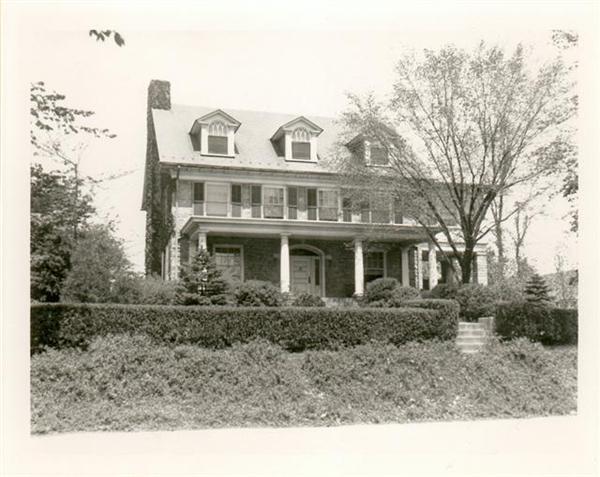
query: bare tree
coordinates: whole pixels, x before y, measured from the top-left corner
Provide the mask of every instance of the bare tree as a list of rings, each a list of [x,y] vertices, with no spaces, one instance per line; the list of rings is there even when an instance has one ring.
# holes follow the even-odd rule
[[[389,161],[387,167],[372,167],[366,164],[360,152],[349,155],[339,151],[336,166],[342,174],[343,183],[385,190],[405,204],[405,209],[422,226],[433,243],[442,251],[438,234],[448,243],[459,262],[463,284],[470,281],[475,247],[496,225],[486,219],[494,201],[517,186],[538,178],[549,166],[539,154],[539,148],[548,141],[556,140],[558,127],[573,114],[573,107],[568,94],[570,85],[565,78],[565,68],[559,60],[543,64],[531,71],[523,48],[520,44],[510,56],[498,47],[489,47],[482,43],[471,53],[448,45],[438,51],[425,50],[421,59],[406,55],[399,61],[393,95],[389,102],[380,103],[371,95],[365,98],[350,95],[351,109],[341,117],[349,135],[361,135],[373,144],[384,149]],[[501,223],[507,220],[517,212],[511,211],[498,218]]]

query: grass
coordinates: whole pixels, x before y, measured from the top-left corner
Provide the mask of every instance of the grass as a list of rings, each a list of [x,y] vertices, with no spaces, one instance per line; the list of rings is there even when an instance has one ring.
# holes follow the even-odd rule
[[[152,342],[149,337],[119,335],[95,340],[87,350],[49,350],[32,357],[31,377],[32,395],[32,433],[110,430],[157,430],[255,426],[323,426],[357,423],[403,422],[554,415],[575,413],[576,409],[576,375],[577,359],[575,347],[546,348],[520,339],[507,344],[494,343],[481,353],[469,356],[460,354],[451,342],[410,343],[399,347],[375,343],[334,351],[311,351],[293,354],[267,342],[259,341],[222,350],[212,351],[192,346],[169,347]]]

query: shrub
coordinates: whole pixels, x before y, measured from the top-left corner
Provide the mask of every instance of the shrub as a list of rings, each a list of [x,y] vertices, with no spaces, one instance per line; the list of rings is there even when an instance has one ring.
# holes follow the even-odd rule
[[[394,278],[379,278],[367,283],[366,292],[364,296],[364,302],[370,306],[370,303],[375,302],[386,301],[390,299],[395,289],[399,286],[399,282]]]
[[[281,306],[283,302],[283,297],[279,289],[270,282],[254,280],[250,280],[238,285],[234,291],[234,297],[235,303],[239,306],[265,306],[274,307]]]
[[[247,342],[261,337],[292,351],[307,349],[333,349],[345,346],[352,346],[374,340],[378,340],[395,344],[433,339],[448,340],[455,338],[457,331],[456,316],[443,307],[437,309],[395,308],[383,309],[349,308],[204,307],[78,304],[43,304],[31,306],[31,347],[34,352],[47,346],[60,348],[77,346],[85,348],[94,337],[124,333],[136,333],[149,335],[153,339],[172,344],[194,344],[209,348],[223,348],[237,342]]]
[[[140,304],[159,305],[171,305],[176,303],[177,295],[178,283],[174,281],[167,281],[163,280],[158,276],[153,275],[138,280],[137,285],[139,293],[136,303]]]
[[[222,273],[217,268],[214,259],[207,250],[201,248],[190,264],[182,267],[181,272],[181,278],[177,293],[177,303],[183,305],[224,305],[228,303],[228,298],[229,286],[226,280],[222,277]]]
[[[536,273],[534,273],[527,282],[524,290],[525,300],[532,303],[543,304],[549,304],[550,300],[549,293],[549,288],[542,277]]]
[[[578,339],[578,313],[576,309],[563,309],[526,302],[512,302],[497,305],[495,324],[496,331],[501,337],[509,339],[520,337],[525,337],[533,341],[537,341],[547,345],[566,344],[576,344]]]
[[[295,298],[291,306],[300,307],[325,307],[325,302],[318,296],[313,294],[307,293],[302,293]]]
[[[456,296],[458,290],[458,286],[453,284],[437,284],[430,292],[428,298],[447,299],[454,299]]]
[[[457,289],[455,300],[459,303],[461,315],[468,321],[476,321],[478,317],[490,316],[494,314],[496,297],[493,291],[487,286],[476,284],[466,284]]]
[[[393,290],[389,299],[390,306],[398,307],[403,305],[405,301],[419,299],[420,295],[419,291],[415,288],[407,286],[399,286]]]
[[[416,299],[414,300],[408,300],[404,302],[403,306],[413,308],[421,308],[439,311],[444,318],[454,323],[458,329],[458,324],[460,308],[459,304],[455,300],[433,299]]]

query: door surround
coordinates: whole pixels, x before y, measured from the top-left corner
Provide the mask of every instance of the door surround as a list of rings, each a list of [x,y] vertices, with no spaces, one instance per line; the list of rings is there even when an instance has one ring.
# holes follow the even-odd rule
[[[294,250],[302,250],[306,251],[311,252],[319,258],[319,272],[320,284],[319,288],[321,297],[325,297],[326,284],[325,279],[325,255],[323,251],[316,247],[311,245],[302,244],[292,245],[289,247],[290,257],[290,271],[292,266],[291,262]]]

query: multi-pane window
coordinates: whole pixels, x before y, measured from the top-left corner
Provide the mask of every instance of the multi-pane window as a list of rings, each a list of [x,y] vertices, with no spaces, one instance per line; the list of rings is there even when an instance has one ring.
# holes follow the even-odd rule
[[[371,251],[365,254],[365,284],[375,279],[379,278],[383,278],[385,275],[385,255],[383,251]]]
[[[262,193],[261,186],[257,185],[251,185],[251,214],[253,218],[260,218],[262,215]]]
[[[352,202],[350,198],[343,198],[342,201],[342,220],[345,222],[352,222]]]
[[[206,215],[211,216],[227,216],[228,203],[229,187],[227,184],[212,184],[208,183],[205,184],[206,200]]]
[[[242,186],[239,184],[232,184],[231,189],[231,198],[232,210],[231,208],[232,217],[241,217],[242,203]]]
[[[337,191],[333,190],[318,190],[319,214],[319,220],[334,221],[338,221],[338,198]]]
[[[371,223],[390,223],[390,205],[389,201],[387,197],[382,195],[375,195],[370,202],[371,206]]]
[[[317,220],[317,190],[313,188],[309,188],[307,191],[307,212],[308,220]]]
[[[311,152],[310,133],[304,128],[298,128],[293,131],[292,136],[292,159],[311,160]]]
[[[243,280],[243,275],[242,254],[241,247],[237,246],[215,246],[214,251],[214,256],[216,268],[221,271],[223,278],[231,282]]]
[[[360,212],[361,222],[365,223],[369,223],[371,221],[370,204],[368,200],[363,200],[360,204]]]
[[[403,222],[402,208],[403,210],[401,199],[396,198],[394,201],[394,212],[393,210],[394,218],[394,224],[402,224]]]
[[[284,191],[283,187],[263,187],[264,203],[264,218],[284,218]]]
[[[219,121],[214,121],[209,125],[208,136],[208,154],[217,154],[226,155],[228,152],[228,148],[227,127],[223,122]]]
[[[297,219],[298,199],[298,187],[288,187],[288,218],[293,220]]]
[[[389,161],[388,162],[388,158],[387,151],[383,147],[371,145],[370,150],[370,165],[387,165]]]
[[[193,215],[204,215],[204,183],[198,182],[193,184]]]

